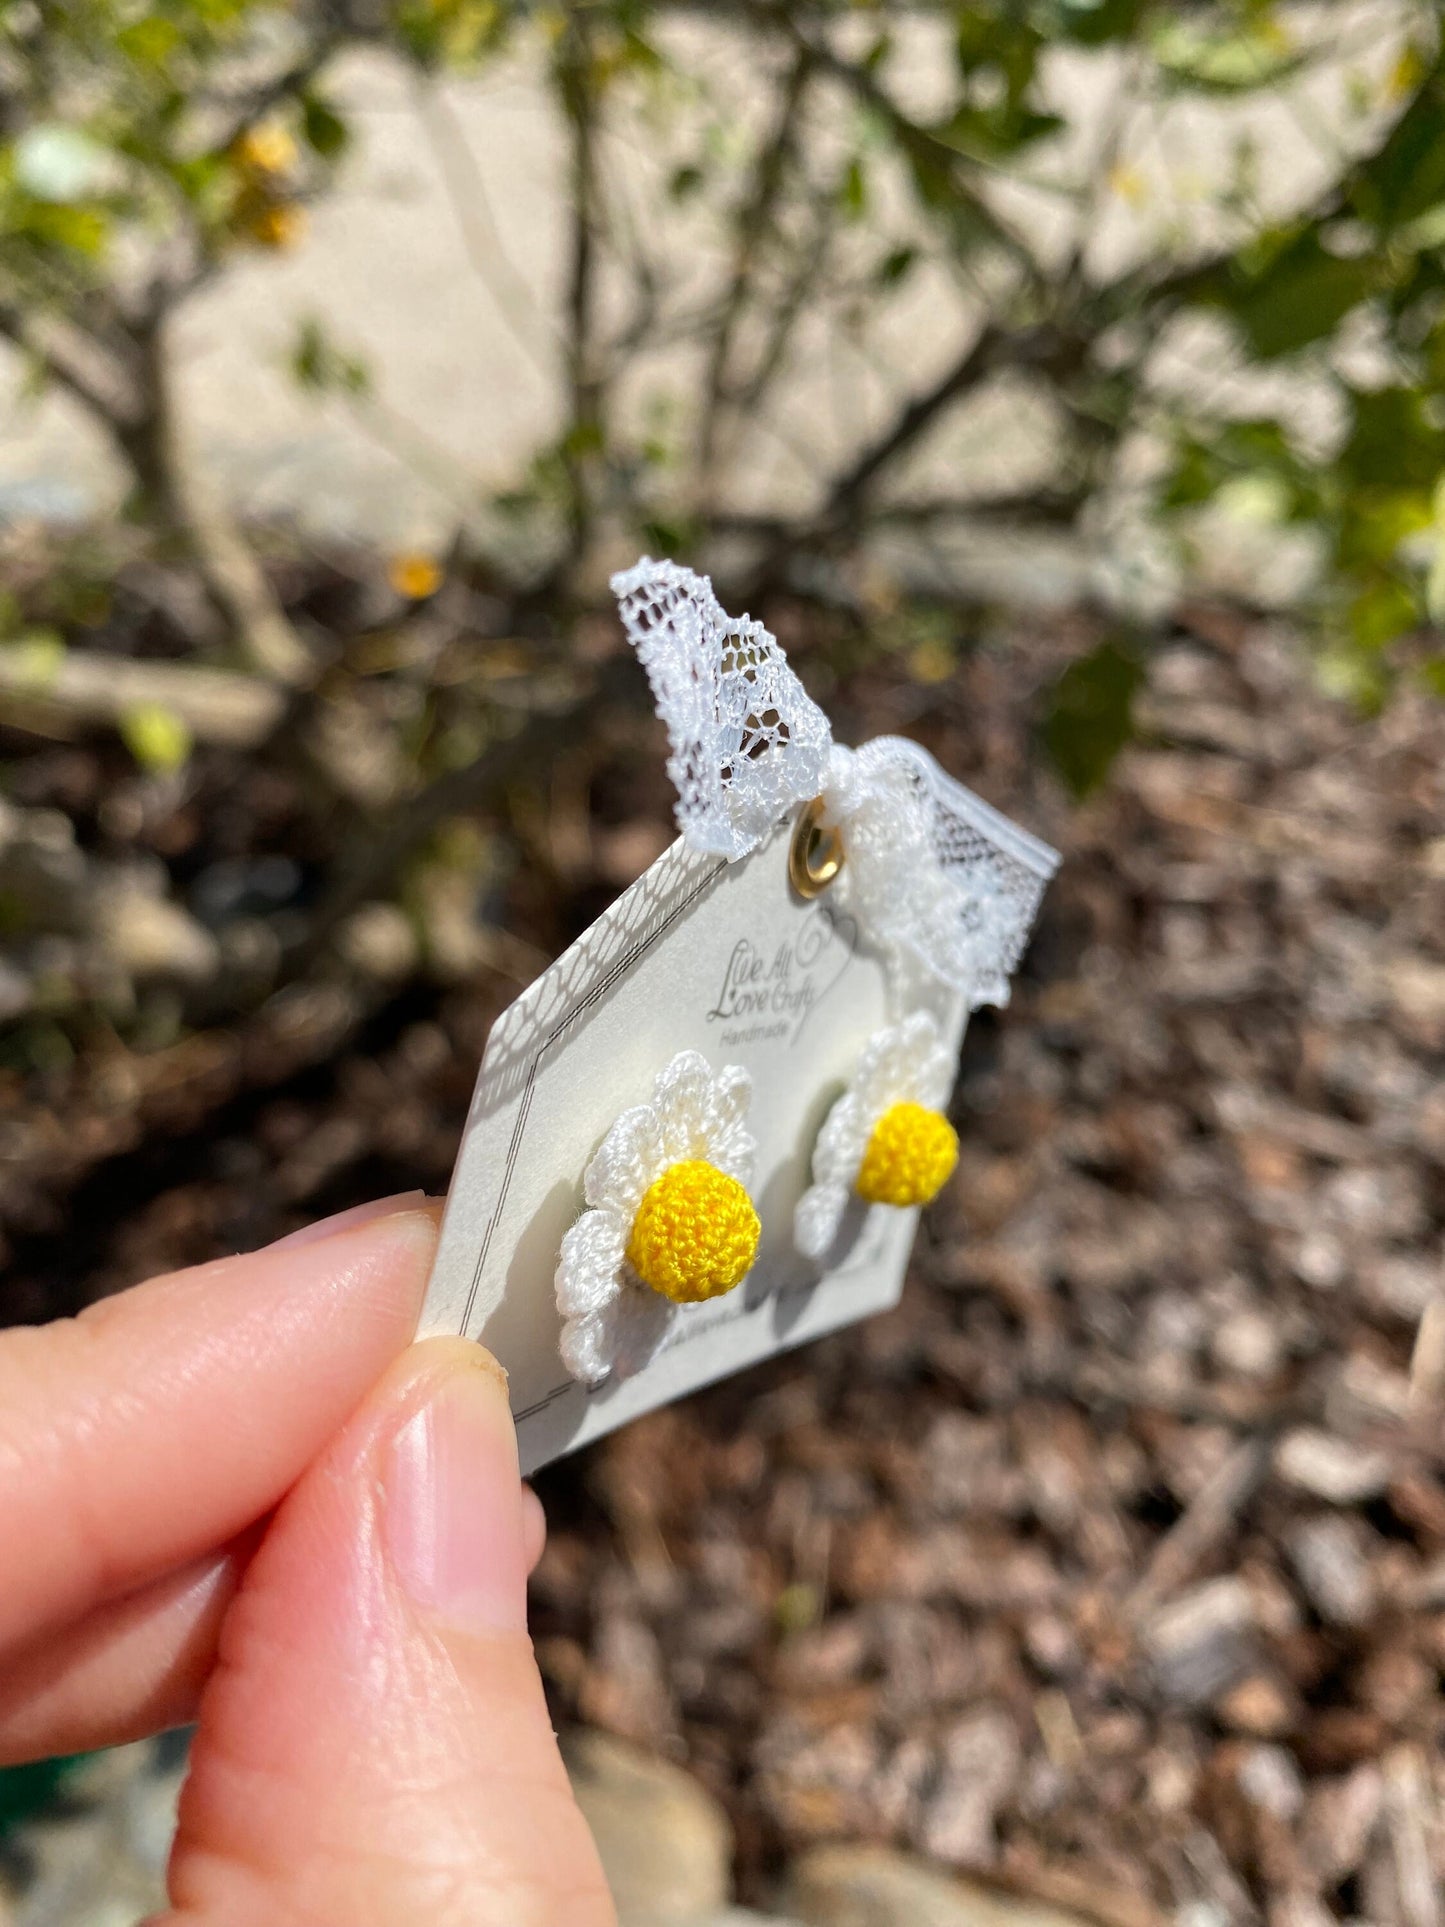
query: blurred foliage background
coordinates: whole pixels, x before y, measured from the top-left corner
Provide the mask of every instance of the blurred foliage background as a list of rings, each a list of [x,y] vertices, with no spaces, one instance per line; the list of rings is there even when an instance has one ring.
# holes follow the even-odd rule
[[[114,513],[37,519],[34,487],[8,488],[0,583],[0,1014],[10,1075],[81,1081],[93,1105],[95,1069],[215,1039],[238,1019],[287,1026],[288,997],[331,998],[315,1051],[416,983],[459,981],[483,966],[520,982],[655,850],[612,776],[613,857],[566,911],[536,919],[569,867],[567,818],[600,808],[595,758],[653,742],[606,613],[605,575],[647,547],[708,567],[731,606],[761,609],[788,631],[822,693],[867,661],[894,660],[927,701],[973,652],[1005,656],[1056,778],[1086,796],[1130,737],[1149,648],[1191,593],[1292,610],[1330,691],[1368,708],[1401,681],[1440,685],[1445,604],[1445,59],[1437,7],[1401,0],[1321,7],[1068,0],[955,5],[518,6],[482,0],[81,0],[13,0],[0,14],[0,332],[12,346],[16,433],[55,394],[121,478]],[[353,337],[407,293],[380,257],[350,315],[304,277],[308,247],[380,127],[358,74],[401,86],[454,223],[449,289],[479,282],[529,364],[535,404],[504,433],[509,470],[455,438],[446,405],[417,420]],[[264,304],[267,272],[288,275],[286,377],[317,412],[383,447],[403,513],[383,536],[317,537],[305,506],[261,517],[188,419],[187,328],[244,280]],[[521,89],[545,138],[547,242],[527,257],[504,247],[487,171],[518,125],[494,108]],[[441,304],[400,371],[467,352],[468,328]],[[500,422],[519,378],[500,363],[477,372]],[[278,368],[257,369],[223,398],[238,423]],[[1031,655],[1019,635],[1047,609],[1050,647]],[[47,1214],[27,1193],[16,1222],[40,1230]]]
[[[1206,1559],[1276,1560],[1301,1508],[1351,1503],[1324,1476],[1265,1479],[1276,1428],[1308,1418],[1364,1466],[1380,1426],[1439,1409],[1439,1101],[1400,1121],[1445,1044],[1434,701],[1445,685],[1445,36],[1431,0],[975,0],[969,4],[514,4],[493,0],[0,0],[0,327],[9,410],[0,456],[0,1323],[48,1318],[157,1270],[255,1244],[365,1196],[445,1182],[491,1018],[667,844],[671,802],[642,677],[621,646],[605,578],[648,548],[710,569],[725,605],[766,618],[847,741],[887,728],[923,735],[956,773],[1067,849],[1009,1028],[979,1017],[959,1093],[966,1167],[900,1318],[618,1439],[592,1471],[553,1474],[554,1570],[540,1578],[543,1666],[567,1712],[681,1751],[733,1802],[754,1872],[808,1838],[878,1829],[938,1853],[930,1685],[845,1748],[800,1746],[812,1673],[786,1673],[840,1586],[869,1678],[890,1682],[898,1640],[867,1648],[867,1610],[908,1614],[915,1503],[938,1464],[908,1426],[970,1424],[1024,1491],[1043,1440],[1086,1497],[1119,1487],[1114,1537],[1042,1472],[1024,1522],[960,1474],[943,1516],[1058,1557],[1060,1632],[1019,1635],[971,1581],[924,1629],[965,1675],[984,1652],[1021,1761],[1064,1679],[1086,1738],[1046,1812],[1019,1771],[1017,1844],[1105,1868],[1112,1890],[1212,1896],[1232,1922],[1305,1876],[1231,1815],[1240,1739],[1288,1740],[1321,1803],[1397,1741],[1437,1760],[1442,1510],[1437,1435],[1360,1489],[1344,1537],[1398,1614],[1266,1627],[1265,1694],[1209,1702],[1091,1664],[1110,1587],[1182,1588],[1173,1536],[1238,1428],[1249,1492],[1212,1513]],[[1309,1874],[1348,1913],[1417,1925],[1366,1828]],[[660,1526],[707,1598],[734,1587],[742,1644],[647,1576]],[[751,1565],[709,1565],[710,1512],[671,1472],[697,1463]],[[866,1517],[856,1531],[823,1489],[847,1438]],[[1151,1744],[1183,1790],[1162,1822],[1134,1769]],[[47,1770],[0,1783],[0,1826],[54,1790]],[[749,1397],[812,1415],[750,1434]],[[915,1471],[878,1473],[867,1441],[880,1430]],[[725,1681],[695,1718],[689,1677]]]

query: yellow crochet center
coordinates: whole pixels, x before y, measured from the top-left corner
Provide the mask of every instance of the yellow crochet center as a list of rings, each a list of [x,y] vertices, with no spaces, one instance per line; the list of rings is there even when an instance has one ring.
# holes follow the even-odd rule
[[[760,1235],[760,1221],[744,1186],[704,1160],[686,1160],[670,1166],[645,1192],[633,1224],[626,1255],[637,1274],[653,1290],[678,1303],[700,1302],[729,1292],[741,1282],[754,1262]]]
[[[958,1158],[958,1134],[942,1114],[910,1101],[899,1101],[883,1114],[874,1128],[855,1182],[856,1193],[868,1202],[902,1207],[931,1202],[955,1169]]]

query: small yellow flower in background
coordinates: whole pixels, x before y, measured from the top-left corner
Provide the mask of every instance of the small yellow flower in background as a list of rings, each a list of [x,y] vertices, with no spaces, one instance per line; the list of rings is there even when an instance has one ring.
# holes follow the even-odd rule
[[[1428,70],[1428,62],[1420,47],[1411,41],[1401,52],[1392,67],[1385,84],[1384,96],[1387,103],[1397,103],[1411,97],[1419,88]]]
[[[1128,163],[1120,162],[1111,169],[1107,177],[1108,186],[1113,193],[1133,208],[1142,208],[1150,199],[1149,184],[1140,169]]]
[[[407,551],[395,555],[388,563],[388,581],[397,594],[409,600],[423,600],[435,594],[443,582],[443,571],[435,559],[423,553]]]
[[[280,251],[289,249],[297,244],[304,234],[306,226],[305,210],[297,203],[268,203],[258,206],[245,222],[245,231],[250,238],[262,246]]]
[[[266,179],[290,175],[295,170],[298,159],[298,148],[294,138],[287,129],[275,123],[260,123],[248,129],[237,139],[233,151],[237,165],[248,173]]]
[[[927,685],[937,685],[949,680],[955,669],[954,653],[942,638],[932,637],[919,642],[908,654],[908,667],[915,680]]]

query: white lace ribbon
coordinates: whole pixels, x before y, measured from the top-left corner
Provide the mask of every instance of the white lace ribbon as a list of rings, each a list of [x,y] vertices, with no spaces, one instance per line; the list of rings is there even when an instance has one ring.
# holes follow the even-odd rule
[[[611,578],[627,634],[649,678],[657,711],[668,727],[671,750],[667,768],[679,796],[676,813],[679,831],[693,847],[735,859],[752,851],[788,807],[819,793],[833,738],[827,716],[807,695],[775,639],[759,622],[728,618],[714,597],[709,579],[676,564],[644,557],[634,568]]]
[[[819,795],[842,839],[845,859],[835,891],[872,940],[901,959],[911,957],[967,999],[970,1008],[1007,1002],[1010,981],[1059,855],[949,777],[922,746],[896,736],[877,738],[855,751],[834,743],[828,717],[809,699],[772,634],[748,617],[733,621],[720,609],[708,580],[674,563],[647,559],[611,579],[626,630],[649,677],[658,712],[668,727],[679,831],[693,847],[737,859],[757,846],[789,808]]]

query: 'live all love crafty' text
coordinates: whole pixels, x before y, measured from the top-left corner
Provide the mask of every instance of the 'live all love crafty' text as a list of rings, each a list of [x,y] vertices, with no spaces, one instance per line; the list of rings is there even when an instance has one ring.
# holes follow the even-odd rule
[[[846,963],[846,947],[829,917],[816,912],[794,938],[783,940],[767,952],[745,937],[736,940],[728,959],[720,992],[707,1021],[726,1025],[721,1041],[727,1047],[770,1041],[794,1043],[812,1009]]]

